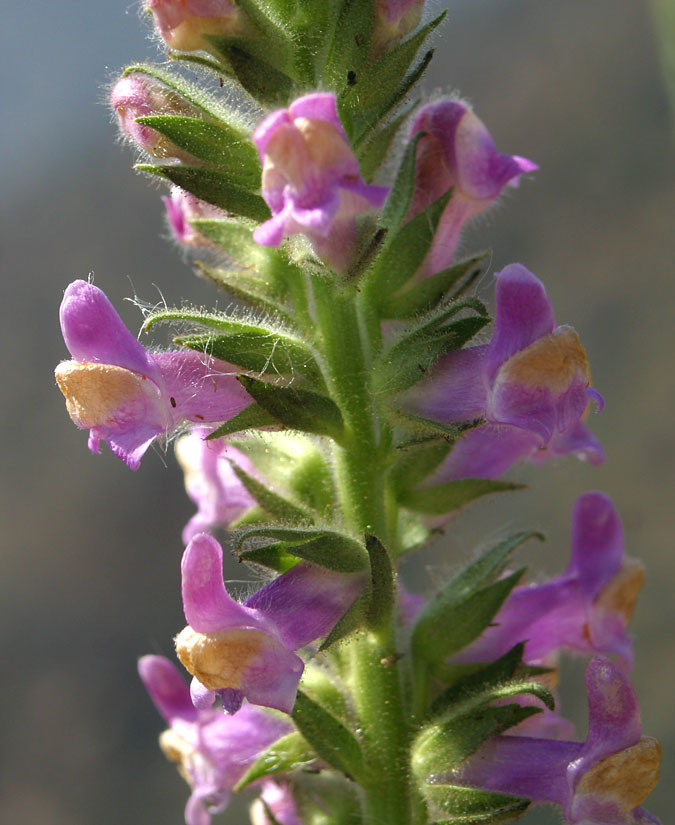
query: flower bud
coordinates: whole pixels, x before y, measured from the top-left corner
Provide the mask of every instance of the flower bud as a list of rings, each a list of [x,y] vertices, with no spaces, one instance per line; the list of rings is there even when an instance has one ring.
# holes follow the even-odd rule
[[[168,221],[175,239],[184,246],[203,247],[209,246],[210,242],[193,227],[190,222],[194,220],[207,219],[221,219],[226,216],[220,209],[198,198],[177,186],[172,186],[170,196],[163,196],[162,199],[166,205]]]
[[[425,0],[375,0],[374,7],[374,17],[372,33],[371,49],[377,57],[402,39],[417,26],[420,20]]]
[[[219,35],[228,36],[242,33],[242,15],[236,4],[227,0],[147,0],[146,9],[152,13],[156,27],[161,37],[170,48],[182,51],[209,50],[209,43],[204,39],[203,35]]]
[[[201,114],[189,102],[160,82],[138,72],[134,72],[121,77],[112,89],[111,104],[117,116],[119,128],[123,136],[129,139],[141,149],[156,158],[192,159],[188,155],[154,129],[136,122],[136,118],[153,115],[177,115],[197,117]]]

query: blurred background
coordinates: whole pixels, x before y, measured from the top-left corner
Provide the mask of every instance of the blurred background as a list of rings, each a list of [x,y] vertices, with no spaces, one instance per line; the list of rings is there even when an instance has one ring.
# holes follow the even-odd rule
[[[180,530],[191,512],[173,456],[150,451],[138,473],[132,473],[106,450],[101,457],[87,452],[86,435],[71,424],[52,376],[55,363],[67,356],[58,328],[57,309],[67,282],[93,274],[134,331],[141,315],[124,297],[213,304],[224,299],[193,276],[180,251],[168,243],[159,189],[132,173],[132,152],[119,146],[105,104],[107,85],[128,61],[161,58],[135,3],[33,0],[7,8],[0,31],[1,166],[0,237],[3,376],[2,548],[0,576],[1,724],[0,822],[60,825],[181,824],[187,789],[155,746],[161,723],[136,677],[136,657],[149,652],[172,654],[172,636],[184,625],[179,597]],[[634,680],[642,702],[645,732],[659,737],[665,749],[662,786],[650,797],[649,808],[667,821],[675,799],[674,627],[675,619],[673,537],[675,443],[674,320],[675,199],[672,131],[658,29],[672,12],[671,0],[657,3],[664,15],[655,29],[651,6],[638,0],[453,0],[426,83],[427,91],[455,89],[471,102],[502,150],[535,159],[542,169],[467,233],[463,249],[494,248],[492,272],[517,259],[544,280],[556,306],[558,321],[575,325],[590,355],[596,387],[606,396],[606,410],[591,421],[610,458],[601,469],[570,460],[538,470],[520,467],[512,476],[531,484],[528,491],[468,509],[435,546],[409,561],[404,572],[414,590],[429,591],[482,544],[514,528],[543,527],[550,540],[522,554],[539,575],[559,573],[567,564],[569,511],[577,494],[596,487],[610,493],[623,516],[629,552],[648,563],[648,581],[632,626],[638,640]],[[563,702],[584,735],[585,707],[580,663],[567,663]],[[221,821],[245,822],[239,803]],[[530,823],[556,821],[540,809],[527,817]],[[241,578],[241,568],[232,563],[225,577]],[[489,298],[491,275],[481,286]]]

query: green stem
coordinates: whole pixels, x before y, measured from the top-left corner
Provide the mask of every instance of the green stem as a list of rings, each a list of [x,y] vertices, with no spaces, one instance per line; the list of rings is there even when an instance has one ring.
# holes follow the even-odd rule
[[[396,519],[391,517],[391,502],[387,502],[385,483],[385,456],[381,447],[382,429],[370,392],[370,371],[372,358],[379,348],[379,321],[355,290],[341,288],[317,277],[312,280],[312,291],[326,378],[332,397],[340,407],[345,423],[346,434],[342,444],[334,448],[342,514],[347,527],[359,535],[376,534],[387,547],[395,538]],[[361,633],[349,646],[349,676],[354,704],[361,730],[360,737],[370,776],[364,787],[364,822],[368,825],[408,825],[420,819],[413,814],[414,804],[407,763],[411,729],[401,690],[401,674],[397,659],[395,613],[392,606],[392,614],[382,627]]]

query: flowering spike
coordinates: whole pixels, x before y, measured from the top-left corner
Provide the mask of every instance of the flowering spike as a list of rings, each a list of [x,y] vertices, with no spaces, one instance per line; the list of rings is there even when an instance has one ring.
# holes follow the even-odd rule
[[[382,206],[388,192],[386,188],[365,184],[360,176],[358,164],[338,117],[335,95],[326,93],[314,93],[295,100],[288,109],[276,111],[263,120],[253,136],[263,165],[262,191],[274,216],[254,231],[254,239],[262,245],[279,246],[285,236],[301,233],[307,236],[318,255],[339,272],[343,272],[351,259],[356,243],[355,215]]]

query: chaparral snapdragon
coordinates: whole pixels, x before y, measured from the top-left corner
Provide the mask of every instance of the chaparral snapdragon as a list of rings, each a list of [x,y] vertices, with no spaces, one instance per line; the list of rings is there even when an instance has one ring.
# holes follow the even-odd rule
[[[141,678],[167,725],[159,746],[190,784],[186,825],[208,825],[238,791],[253,788],[252,825],[486,825],[516,820],[531,804],[554,803],[569,825],[655,825],[659,820],[642,806],[657,780],[661,747],[642,731],[638,700],[630,679],[635,647],[627,627],[645,575],[641,564],[626,557],[618,511],[606,493],[580,491],[572,512],[572,552],[565,571],[538,584],[517,563],[518,548],[540,534],[523,530],[499,538],[466,564],[427,598],[408,591],[398,572],[402,559],[428,545],[465,505],[519,489],[510,474],[520,460],[541,466],[574,455],[596,466],[606,456],[587,419],[604,404],[591,376],[589,358],[574,327],[557,324],[545,285],[523,264],[498,261],[492,311],[475,286],[490,264],[487,254],[457,256],[464,227],[538,166],[529,159],[499,152],[487,126],[457,97],[424,101],[416,86],[433,53],[424,47],[444,17],[422,0],[149,0],[145,3],[174,68],[131,65],[112,87],[111,102],[122,135],[146,157],[136,168],[170,188],[163,196],[172,233],[213,287],[228,294],[213,311],[184,305],[147,311],[142,330],[173,329],[171,345],[141,345],[97,285],[77,280],[66,289],[61,308],[61,330],[71,357],[55,369],[73,423],[89,432],[89,448],[99,453],[101,440],[134,471],[152,443],[173,439],[195,512],[184,529],[180,569],[185,626],[175,637],[175,655],[192,679],[189,687],[169,658],[145,655],[138,664]],[[585,659],[590,730],[578,740],[557,699],[558,661],[569,652]],[[219,536],[257,579],[240,599],[225,576]],[[197,82],[177,69],[199,66]]]

